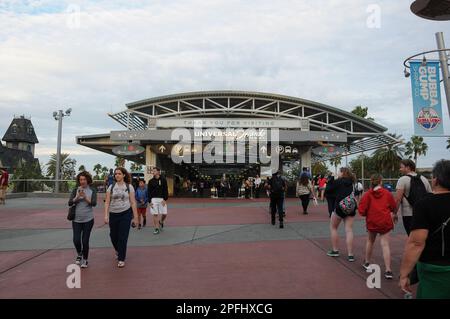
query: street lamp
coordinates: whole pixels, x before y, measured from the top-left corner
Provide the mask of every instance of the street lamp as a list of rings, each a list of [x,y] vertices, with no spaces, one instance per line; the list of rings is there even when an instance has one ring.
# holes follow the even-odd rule
[[[55,188],[54,192],[59,194],[59,184],[61,169],[61,147],[62,125],[62,121],[63,117],[68,116],[70,116],[72,109],[70,108],[63,113],[62,109],[57,111],[59,112],[53,112],[53,115],[54,119],[58,121],[58,128],[57,149],[56,159],[55,176]]]
[[[429,53],[439,53],[439,58],[441,69],[444,86],[444,90],[446,95],[447,106],[450,114],[450,74],[448,66],[449,66],[448,61],[449,55],[448,57],[447,52],[450,52],[450,48],[445,48],[444,38],[442,32],[437,32],[435,35],[438,49],[434,50],[427,51],[416,54],[405,59],[403,63],[404,67],[405,67],[404,72],[405,77],[410,77],[410,72],[406,69],[410,69],[408,62],[416,57],[423,55],[422,66],[426,65],[427,61],[425,55]]]

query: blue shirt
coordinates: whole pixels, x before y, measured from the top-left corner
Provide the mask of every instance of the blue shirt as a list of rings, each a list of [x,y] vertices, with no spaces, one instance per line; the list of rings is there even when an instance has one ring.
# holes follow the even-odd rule
[[[135,192],[135,196],[137,205],[137,208],[147,208],[148,198],[147,186],[146,185],[143,189],[140,187],[137,188]],[[141,200],[143,200],[144,204],[141,203]]]

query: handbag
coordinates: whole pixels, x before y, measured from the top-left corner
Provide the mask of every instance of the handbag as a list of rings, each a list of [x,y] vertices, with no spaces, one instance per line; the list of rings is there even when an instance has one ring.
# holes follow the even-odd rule
[[[355,193],[351,193],[351,194],[347,196],[338,203],[338,206],[341,210],[343,212],[347,215],[349,215],[353,213],[356,209],[357,204],[356,201],[354,194]]]
[[[68,212],[67,218],[69,221],[73,221],[75,219],[76,211],[76,204],[75,204],[71,206],[70,205]]]

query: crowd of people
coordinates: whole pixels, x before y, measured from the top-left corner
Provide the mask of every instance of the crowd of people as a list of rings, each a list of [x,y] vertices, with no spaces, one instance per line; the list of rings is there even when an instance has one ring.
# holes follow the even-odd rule
[[[350,169],[345,167],[340,168],[337,176],[330,175],[312,177],[307,168],[303,170],[296,183],[296,193],[300,201],[303,215],[309,214],[308,208],[310,201],[327,200],[331,245],[327,255],[336,258],[340,256],[338,231],[340,224],[344,223],[345,235],[346,258],[350,262],[357,260],[353,247],[353,224],[357,213],[365,218],[367,235],[365,251],[359,259],[363,268],[368,270],[372,262],[375,241],[379,236],[384,263],[384,277],[388,280],[395,278],[391,263],[390,234],[401,215],[404,229],[408,237],[398,275],[401,289],[406,293],[411,293],[411,285],[418,283],[417,298],[450,298],[450,227],[446,227],[450,221],[450,160],[440,160],[433,167],[431,183],[423,176],[417,175],[415,164],[412,160],[407,159],[400,162],[400,171],[403,175],[397,183],[394,195],[383,186],[383,177],[379,174],[371,175],[369,188],[364,192]],[[135,187],[131,184],[130,174],[124,168],[120,167],[111,172],[112,177],[108,177],[104,213],[104,223],[109,225],[111,242],[116,252],[117,265],[120,269],[125,266],[128,238],[131,226],[140,229],[146,226],[146,211],[149,206],[155,235],[162,231],[167,215],[168,188],[166,179],[162,176],[159,168],[154,168],[152,177],[147,184],[141,179]],[[77,252],[76,263],[85,269],[88,264],[90,234],[94,223],[93,209],[97,202],[97,192],[92,186],[92,176],[87,172],[82,172],[77,175],[77,186],[70,195],[69,205],[76,205],[76,218],[72,221],[73,233],[73,241]],[[263,183],[258,175],[254,181],[255,187],[264,189],[270,199],[270,223],[275,226],[278,213],[279,228],[284,228],[287,181],[278,170]],[[222,187],[226,188],[226,176],[221,179]],[[246,190],[253,186],[244,181],[243,186]]]

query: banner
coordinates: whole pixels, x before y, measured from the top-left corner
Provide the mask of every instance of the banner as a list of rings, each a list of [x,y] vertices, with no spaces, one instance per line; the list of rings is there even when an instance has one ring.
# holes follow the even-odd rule
[[[413,104],[414,124],[414,134],[419,136],[442,135],[444,134],[442,118],[442,112],[440,88],[440,78],[439,61],[427,61],[425,66],[422,65],[422,61],[410,61]]]

